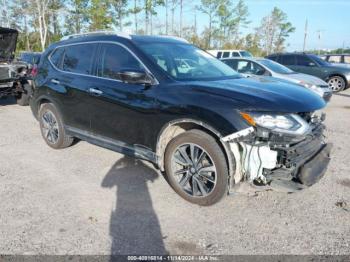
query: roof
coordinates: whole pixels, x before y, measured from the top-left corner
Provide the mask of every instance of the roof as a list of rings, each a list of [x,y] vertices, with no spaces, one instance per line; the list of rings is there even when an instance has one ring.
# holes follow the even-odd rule
[[[118,37],[138,42],[174,42],[189,43],[185,39],[175,36],[171,36],[159,35],[155,36],[145,35],[132,35],[121,32],[111,31],[93,31],[95,32],[90,32],[78,34],[69,35],[65,36],[60,40],[62,41],[73,40],[90,39],[94,38],[94,40],[99,37],[109,37],[107,36],[114,37]]]

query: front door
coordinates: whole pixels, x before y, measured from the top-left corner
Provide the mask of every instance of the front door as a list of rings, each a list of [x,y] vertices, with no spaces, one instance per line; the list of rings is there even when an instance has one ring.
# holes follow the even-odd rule
[[[91,94],[93,97],[91,105],[91,129],[93,134],[99,136],[133,145],[149,146],[147,135],[152,131],[153,121],[155,121],[156,100],[154,98],[154,94],[157,88],[156,86],[149,87],[139,84],[133,84],[125,83],[121,81],[118,73],[123,70],[144,70],[143,66],[130,51],[120,45],[111,43],[100,43],[99,58],[97,64],[97,77],[95,81],[94,93]]]

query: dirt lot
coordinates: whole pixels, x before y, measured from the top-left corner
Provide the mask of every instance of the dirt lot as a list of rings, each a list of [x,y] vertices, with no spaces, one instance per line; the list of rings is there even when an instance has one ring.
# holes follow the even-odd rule
[[[29,107],[19,107],[9,100],[0,100],[0,254],[111,254],[162,254],[166,252],[173,254],[350,254],[350,90],[334,97],[327,109],[328,139],[334,143],[333,158],[325,178],[312,187],[299,193],[291,194],[265,192],[252,196],[239,194],[229,197],[212,207],[200,207],[185,202],[172,191],[165,181],[149,163],[127,158],[120,154],[81,142],[67,149],[56,151],[46,146],[40,134],[38,124],[32,116]]]

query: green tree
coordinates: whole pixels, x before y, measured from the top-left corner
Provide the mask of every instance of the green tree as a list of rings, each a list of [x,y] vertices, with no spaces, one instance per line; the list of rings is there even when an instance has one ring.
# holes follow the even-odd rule
[[[241,29],[243,28],[247,28],[247,27],[250,23],[249,18],[248,20],[249,14],[248,7],[244,2],[243,0],[239,0],[239,1],[233,10],[233,18],[229,21],[230,33],[233,37],[233,41],[236,46],[240,41],[241,43]]]
[[[123,31],[123,27],[126,26],[130,25],[130,22],[126,22],[125,24],[124,20],[129,14],[130,10],[128,8],[128,0],[111,0],[111,3],[114,8],[114,12],[115,14],[114,19],[113,19],[120,31]]]
[[[138,15],[142,10],[142,9],[139,4],[139,0],[134,0],[133,8],[129,9],[129,13],[132,14],[133,14],[134,18],[134,32],[137,34],[139,32],[138,23]]]
[[[76,34],[80,33],[85,30],[86,26],[89,21],[88,6],[89,2],[85,0],[69,0],[71,1],[67,4],[72,7],[72,9],[68,11],[68,15],[67,15],[65,23],[65,27],[66,33],[71,34]]]
[[[257,28],[256,31],[260,38],[265,54],[269,54],[273,52],[283,51],[286,38],[295,31],[295,27],[293,27],[291,23],[287,21],[287,14],[278,8],[276,6],[269,15],[263,18],[260,27]]]
[[[197,9],[208,16],[208,26],[204,33],[207,42],[205,46],[206,50],[210,48],[212,43],[212,38],[214,31],[214,25],[217,21],[217,12],[219,8],[225,0],[201,0],[201,5],[197,7]]]
[[[91,0],[90,7],[88,10],[89,17],[90,23],[89,29],[93,31],[94,30],[101,30],[110,29],[112,24],[112,19],[110,11],[110,5],[108,0]]]

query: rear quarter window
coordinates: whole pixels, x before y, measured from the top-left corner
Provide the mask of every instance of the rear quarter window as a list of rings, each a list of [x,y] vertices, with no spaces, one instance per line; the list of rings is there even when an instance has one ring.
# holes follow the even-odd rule
[[[280,56],[279,63],[283,64],[284,65],[295,65],[295,56],[293,55],[282,55],[284,56]]]
[[[52,64],[59,69],[62,69],[62,60],[64,52],[64,48],[56,48],[51,54],[49,58]]]

